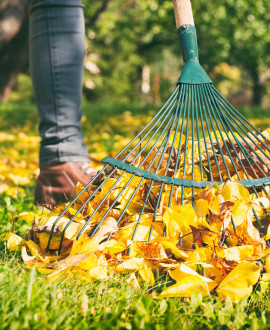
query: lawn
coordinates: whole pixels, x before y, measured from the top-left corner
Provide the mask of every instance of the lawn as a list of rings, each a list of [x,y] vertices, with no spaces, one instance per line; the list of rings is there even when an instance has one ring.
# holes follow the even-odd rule
[[[171,329],[175,328],[188,329],[210,329],[214,328],[231,329],[270,329],[270,289],[257,286],[250,298],[233,305],[229,300],[222,302],[215,296],[204,298],[197,294],[189,298],[160,298],[159,294],[165,286],[172,285],[173,281],[162,274],[156,274],[156,285],[152,287],[140,282],[141,290],[128,282],[128,275],[119,277],[113,275],[107,280],[84,284],[80,282],[63,282],[49,283],[45,276],[38,273],[35,268],[26,270],[19,253],[9,252],[6,247],[5,234],[13,229],[23,237],[31,226],[31,221],[23,220],[18,215],[23,212],[37,212],[33,202],[33,195],[38,165],[38,116],[34,104],[26,104],[10,103],[0,106],[0,211],[1,231],[0,254],[0,328],[9,329],[82,329],[86,328],[99,329]],[[96,167],[100,167],[99,160],[108,155],[112,155],[124,146],[140,127],[147,123],[155,112],[151,106],[103,105],[92,106],[84,105],[83,125],[87,144]],[[260,128],[270,127],[269,109],[242,108],[241,112]]]

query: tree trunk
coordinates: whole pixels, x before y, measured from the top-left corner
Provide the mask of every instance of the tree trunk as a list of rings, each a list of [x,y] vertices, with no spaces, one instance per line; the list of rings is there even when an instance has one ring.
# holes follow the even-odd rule
[[[260,80],[260,78],[258,66],[255,66],[250,68],[251,77],[253,85],[253,91],[252,104],[255,105],[260,106],[262,103],[262,99],[265,91],[265,87],[263,83]]]
[[[3,0],[0,6],[0,84],[0,101],[5,102],[7,101],[11,91],[15,84],[18,73],[22,72],[28,66],[28,8],[29,0]]]

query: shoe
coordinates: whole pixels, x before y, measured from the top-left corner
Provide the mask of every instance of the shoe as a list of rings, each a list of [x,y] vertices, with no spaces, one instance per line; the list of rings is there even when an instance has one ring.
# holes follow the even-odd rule
[[[92,177],[96,175],[97,172],[91,166],[89,162],[68,162],[57,165],[51,166],[40,166],[40,173],[37,182],[35,193],[35,205],[44,205],[51,209],[55,207],[58,204],[65,202],[74,198],[75,196],[75,189],[78,182],[85,186],[89,183]]]

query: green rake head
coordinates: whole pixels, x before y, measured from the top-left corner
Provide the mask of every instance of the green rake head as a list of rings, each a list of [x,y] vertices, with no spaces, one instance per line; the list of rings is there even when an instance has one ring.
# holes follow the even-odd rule
[[[101,226],[105,219],[113,213],[120,227],[130,208],[136,206],[138,216],[131,240],[136,240],[136,233],[140,226],[145,212],[151,212],[151,228],[147,239],[151,240],[154,226],[162,206],[170,207],[172,203],[183,204],[187,198],[192,201],[193,206],[197,190],[230,180],[237,181],[257,196],[262,193],[269,199],[270,169],[270,140],[243,117],[214,87],[211,80],[200,65],[198,59],[196,32],[193,21],[190,2],[186,0],[174,1],[174,5],[179,34],[182,46],[185,65],[176,87],[169,99],[145,127],[113,158],[106,157],[102,162],[106,165],[88,184],[65,209],[56,220],[53,225],[47,248],[49,250],[54,229],[59,221],[69,210],[77,202],[88,193],[81,206],[64,228],[59,249],[60,253],[65,233],[69,226],[94,198],[98,194],[102,191],[102,197],[92,210],[77,236],[77,240],[91,226],[89,236],[93,236]],[[262,233],[265,229],[253,207],[254,216]],[[162,200],[162,194],[165,190],[169,191],[167,200]],[[138,193],[144,196],[139,204],[137,199]],[[115,212],[120,204],[122,209]],[[233,217],[230,218],[235,229]],[[166,227],[164,227],[164,236],[166,236]],[[104,204],[108,205],[104,212]]]

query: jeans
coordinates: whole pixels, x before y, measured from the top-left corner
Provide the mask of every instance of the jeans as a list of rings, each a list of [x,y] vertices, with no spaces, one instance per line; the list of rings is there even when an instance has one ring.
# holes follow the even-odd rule
[[[30,34],[29,38],[30,54],[30,68],[35,98],[39,113],[40,120],[39,131],[41,137],[40,154],[40,166],[55,165],[70,161],[76,162],[89,161],[88,151],[83,142],[84,138],[81,126],[81,118],[82,114],[81,105],[83,70],[85,29],[84,25],[83,6],[80,0],[32,0],[30,18]]]

